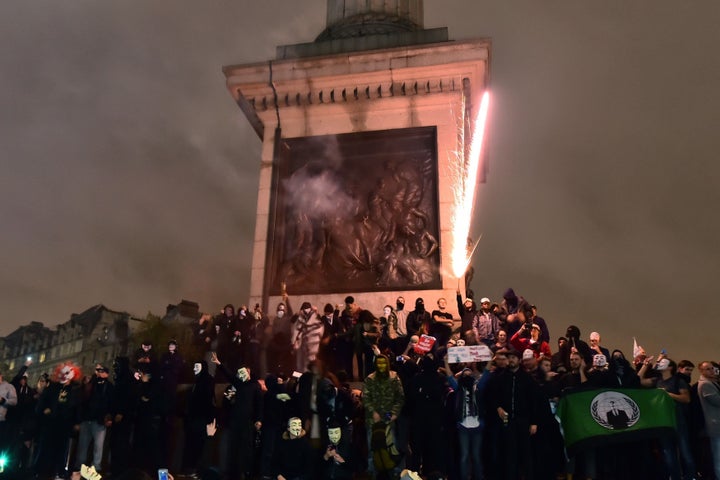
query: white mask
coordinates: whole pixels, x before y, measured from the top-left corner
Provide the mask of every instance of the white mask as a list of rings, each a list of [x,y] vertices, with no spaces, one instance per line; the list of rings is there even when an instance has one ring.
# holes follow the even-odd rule
[[[387,319],[389,317],[391,313],[391,309],[386,307],[384,310],[384,314]]]
[[[655,367],[656,370],[661,371],[665,370],[668,368],[669,364],[669,359],[665,358],[664,358],[657,362],[657,363]]]
[[[338,426],[337,428],[332,428],[328,429],[328,437],[331,443],[335,445],[337,445],[339,442],[341,438],[341,430]]]
[[[61,368],[60,375],[60,383],[65,384],[69,383],[70,382],[74,379],[75,374],[74,370],[70,367],[65,367]]]
[[[238,378],[243,382],[247,382],[250,378],[250,376],[247,368],[244,367],[237,370],[237,378]]]
[[[168,351],[170,352],[174,352],[176,349],[176,345],[174,344],[169,344],[168,347]]]
[[[283,318],[283,317],[285,314],[285,310],[278,310],[277,313],[277,318]]]
[[[465,346],[465,340],[463,339],[458,339],[456,345],[456,346],[461,347]]]
[[[202,370],[202,366],[201,363],[195,363],[193,367],[193,371],[195,375],[196,375],[200,374]]]
[[[302,421],[298,418],[291,418],[288,423],[288,430],[292,438],[296,438],[300,436],[302,431]]]

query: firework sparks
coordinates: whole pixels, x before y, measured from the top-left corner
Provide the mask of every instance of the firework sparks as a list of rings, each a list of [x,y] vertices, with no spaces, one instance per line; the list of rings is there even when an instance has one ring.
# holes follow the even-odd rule
[[[467,248],[467,240],[469,233],[474,204],[478,173],[480,162],[489,101],[489,95],[486,90],[482,97],[479,109],[474,124],[474,129],[471,140],[468,158],[464,159],[462,154],[457,155],[460,166],[457,177],[457,184],[455,188],[455,206],[452,229],[453,239],[453,247],[451,257],[453,274],[458,278],[464,275],[471,258],[473,249],[469,252]]]

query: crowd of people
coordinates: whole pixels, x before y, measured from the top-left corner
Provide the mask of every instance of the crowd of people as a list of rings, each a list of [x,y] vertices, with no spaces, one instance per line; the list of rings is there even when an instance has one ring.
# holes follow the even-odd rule
[[[633,478],[662,479],[720,478],[720,371],[717,363],[701,361],[699,382],[692,384],[693,362],[673,360],[666,355],[648,356],[638,347],[631,356],[605,347],[598,332],[589,333],[586,343],[577,326],[569,325],[554,343],[548,325],[532,304],[508,288],[500,302],[456,296],[459,317],[453,318],[445,298],[436,299],[434,309],[426,309],[423,297],[414,299],[413,309],[406,309],[403,295],[376,314],[362,307],[350,296],[341,304],[318,307],[304,301],[295,313],[286,295],[269,318],[258,305],[252,310],[227,304],[219,315],[203,314],[192,327],[199,357],[187,362],[172,338],[160,355],[151,341],[144,341],[132,357],[117,357],[112,365],[97,364],[92,375],[83,375],[73,363],[60,364],[52,376],[43,376],[32,387],[23,366],[8,383],[0,374],[0,453],[9,460],[5,470],[42,478],[67,478],[85,464],[115,479],[142,471],[154,475],[157,469],[177,464],[179,474],[193,477],[239,479],[303,479],[398,478],[404,469],[421,474],[423,478],[479,479]],[[560,398],[568,392],[599,388],[662,388],[676,404],[676,431],[674,436],[611,445],[568,453],[555,412]],[[452,362],[447,352],[455,346],[485,345],[490,361]]]

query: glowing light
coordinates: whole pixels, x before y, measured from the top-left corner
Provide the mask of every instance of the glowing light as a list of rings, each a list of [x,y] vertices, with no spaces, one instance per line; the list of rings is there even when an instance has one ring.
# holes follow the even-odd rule
[[[461,162],[462,166],[459,170],[457,177],[457,184],[455,190],[455,207],[452,224],[453,244],[451,259],[453,274],[458,278],[464,275],[470,260],[474,248],[469,252],[467,246],[467,240],[469,235],[475,197],[478,173],[482,150],[485,127],[489,103],[489,94],[486,90],[482,97],[480,105],[475,121],[475,127],[472,135],[468,157]],[[463,155],[457,155],[459,159],[463,159]]]

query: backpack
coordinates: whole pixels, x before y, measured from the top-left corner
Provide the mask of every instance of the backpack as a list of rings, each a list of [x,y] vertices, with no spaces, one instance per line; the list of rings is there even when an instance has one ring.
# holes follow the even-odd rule
[[[393,436],[390,423],[381,422],[373,423],[371,433],[371,445],[373,462],[377,472],[385,472],[390,471],[398,465],[400,457],[399,453],[393,442]]]

